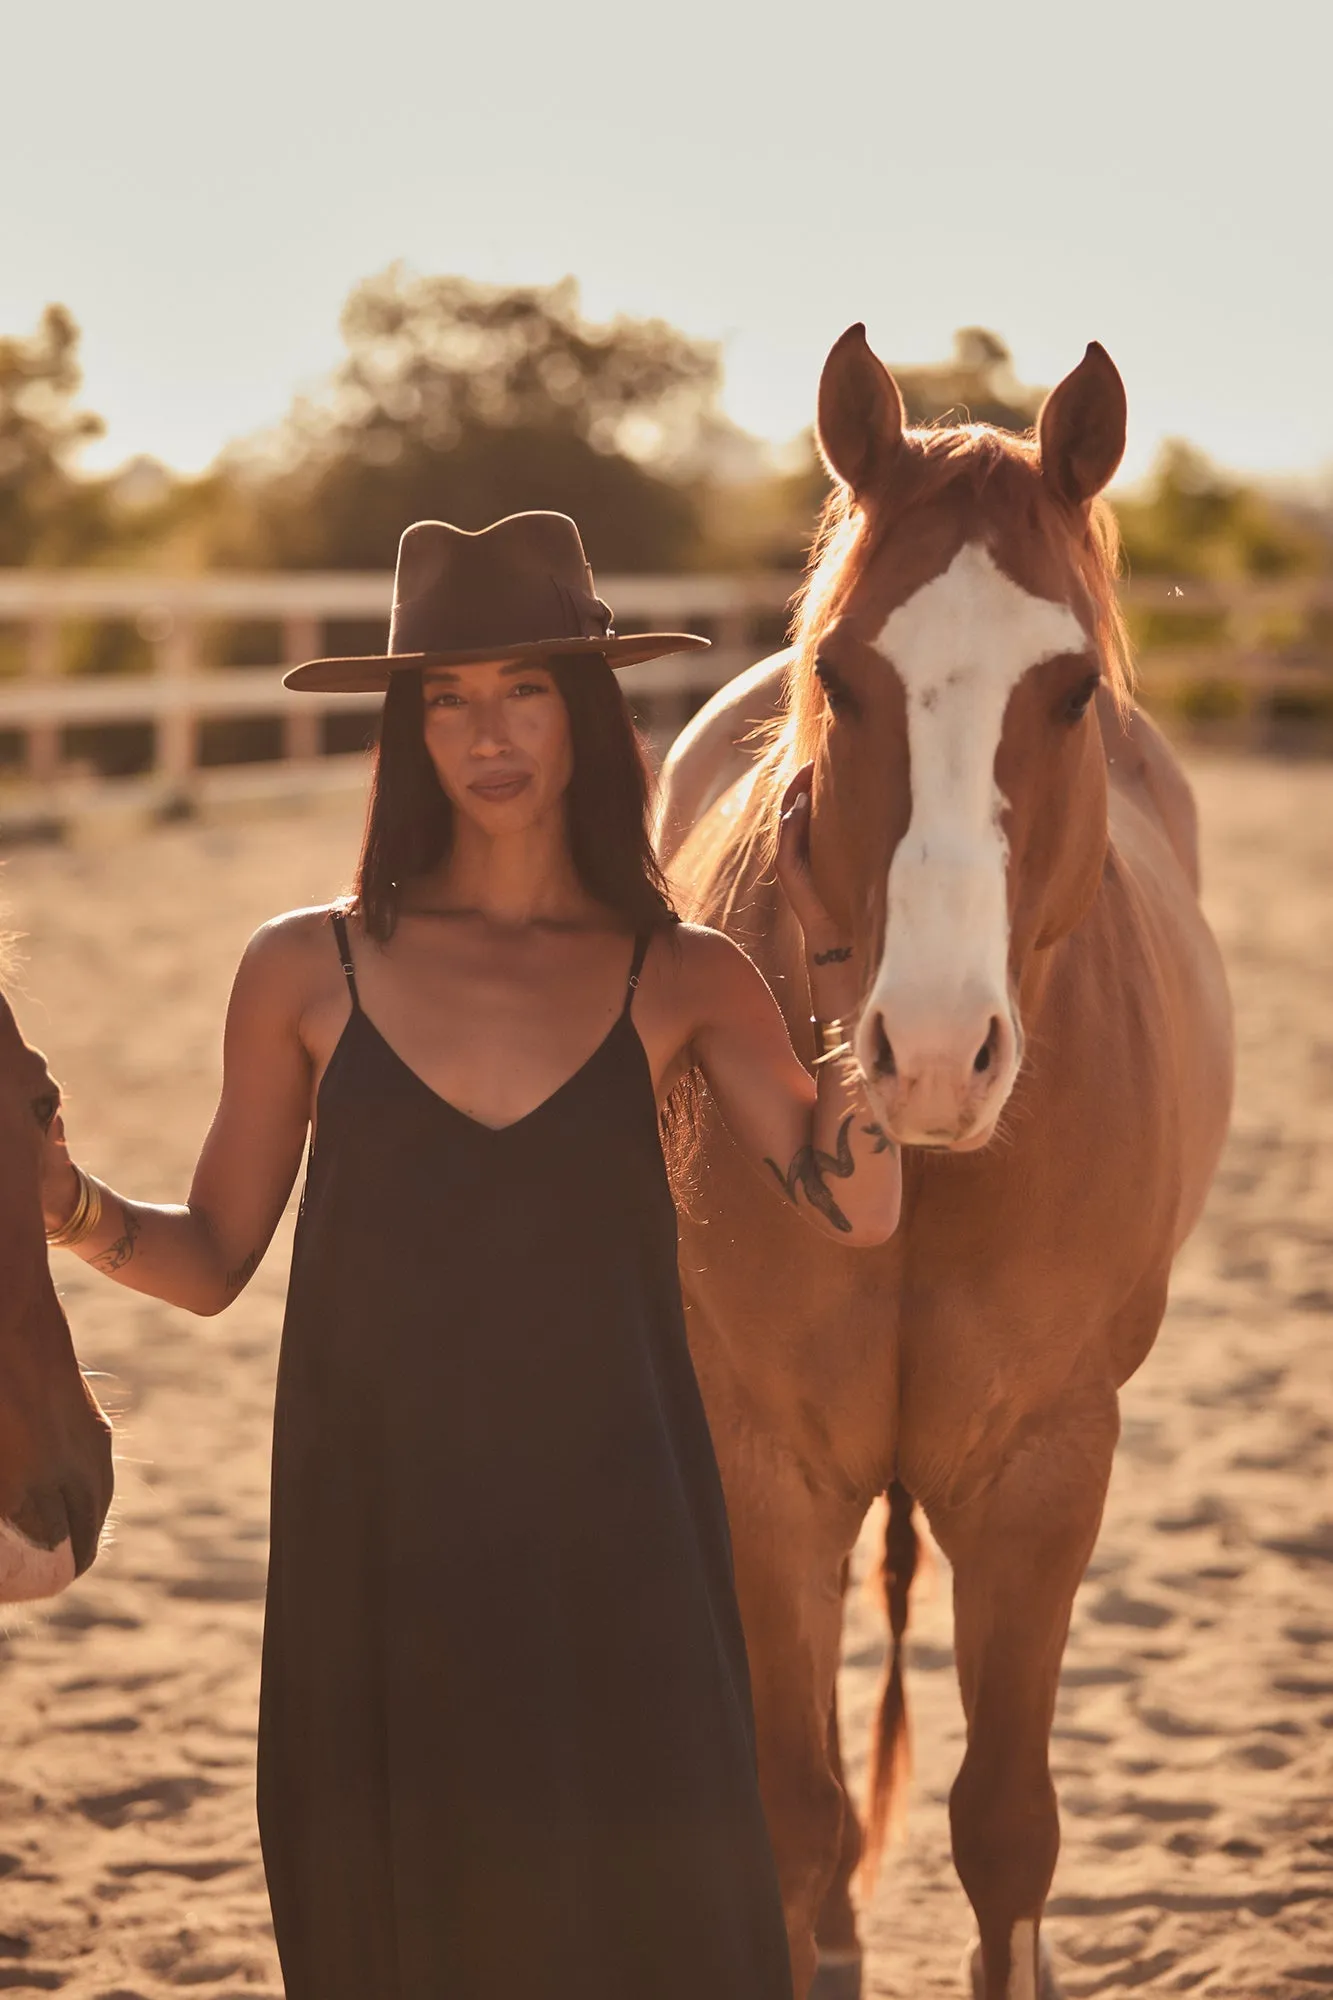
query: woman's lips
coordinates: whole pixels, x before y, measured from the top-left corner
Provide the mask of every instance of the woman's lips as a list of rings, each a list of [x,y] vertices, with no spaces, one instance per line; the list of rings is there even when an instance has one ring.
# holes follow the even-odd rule
[[[477,796],[491,802],[503,802],[519,795],[532,782],[530,773],[520,772],[502,777],[498,776],[472,781],[468,788]]]

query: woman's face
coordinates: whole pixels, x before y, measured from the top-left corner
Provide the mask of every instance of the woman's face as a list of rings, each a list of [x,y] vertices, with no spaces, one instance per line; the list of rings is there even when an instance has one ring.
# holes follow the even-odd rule
[[[551,673],[544,665],[500,666],[488,664],[449,669],[427,669],[423,675],[424,741],[440,782],[455,808],[480,828],[494,834],[517,832],[549,815],[563,797],[572,776],[573,754],[568,712]]]

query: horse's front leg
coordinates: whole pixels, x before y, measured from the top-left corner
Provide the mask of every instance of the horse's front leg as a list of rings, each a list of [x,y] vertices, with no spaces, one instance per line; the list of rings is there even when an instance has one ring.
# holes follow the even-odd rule
[[[819,1966],[810,2000],[861,2000],[863,1960],[851,1890],[862,1856],[863,1844],[859,1817],[847,1793],[841,1749],[839,1712],[836,1687],[829,1715],[829,1759],[832,1772],[844,1795],[843,1824],[836,1865],[815,1926]]]
[[[956,1654],[968,1734],[967,1749],[950,1798],[954,1859],[978,1922],[981,1940],[971,1968],[974,2000],[1055,2000],[1059,1990],[1040,1945],[1040,1921],[1059,1851],[1058,1811],[1049,1765],[1049,1737],[1072,1602],[1097,1536],[1119,1422],[1114,1390],[1101,1384],[1070,1391],[1059,1407],[1024,1421],[997,1472],[962,1508],[930,1508],[931,1525],[954,1568]]]

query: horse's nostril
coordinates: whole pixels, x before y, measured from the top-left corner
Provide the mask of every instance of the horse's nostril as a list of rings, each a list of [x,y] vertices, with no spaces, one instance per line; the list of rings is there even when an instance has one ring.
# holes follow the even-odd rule
[[[999,1045],[1001,1029],[999,1017],[992,1017],[986,1040],[978,1051],[974,1059],[973,1068],[976,1073],[982,1074],[989,1070]]]
[[[882,1019],[878,1019],[875,1026],[875,1067],[878,1073],[891,1077],[896,1076],[897,1072],[896,1063],[892,1047],[885,1031]]]

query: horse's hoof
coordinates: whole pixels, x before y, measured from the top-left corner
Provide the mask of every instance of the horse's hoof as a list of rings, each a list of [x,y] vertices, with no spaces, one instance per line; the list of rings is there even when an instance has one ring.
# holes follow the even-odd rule
[[[1038,1947],[1039,1967],[1039,1983],[1034,2000],[1065,2000],[1064,1991],[1056,1977],[1045,1939],[1039,1939]],[[967,1966],[967,1982],[971,2000],[987,2000],[984,1981],[980,1942],[972,1947]],[[1030,2000],[1030,1992],[1011,1984],[1010,1991],[1015,2000]]]
[[[821,1954],[807,2000],[862,2000],[862,1957],[860,1953],[840,1953]]]

